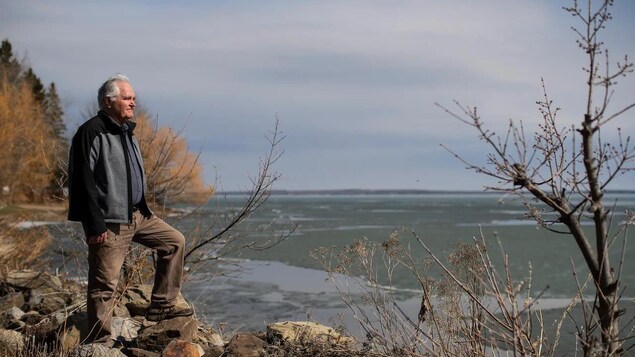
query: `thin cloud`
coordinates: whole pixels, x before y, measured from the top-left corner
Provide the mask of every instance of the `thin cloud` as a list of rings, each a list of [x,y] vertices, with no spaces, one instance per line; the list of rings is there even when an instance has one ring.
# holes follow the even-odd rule
[[[477,189],[487,182],[468,171],[438,146],[443,143],[478,159],[480,145],[471,129],[444,114],[434,103],[452,106],[453,99],[478,107],[492,129],[503,127],[509,118],[524,120],[529,128],[537,124],[536,100],[541,99],[540,77],[544,78],[557,105],[562,107],[561,119],[568,123],[579,123],[583,109],[584,88],[583,57],[569,28],[574,19],[561,10],[562,3],[549,1],[398,1],[382,2],[350,1],[269,1],[103,2],[67,1],[45,2],[27,0],[18,2],[1,1],[0,34],[9,38],[19,54],[25,53],[44,82],[54,81],[69,104],[65,109],[72,130],[81,119],[79,113],[94,97],[97,86],[114,72],[124,72],[132,78],[138,96],[151,111],[157,114],[162,125],[183,126],[192,148],[201,148],[209,181],[220,173],[227,187],[249,184],[246,173],[257,168],[257,156],[266,149],[265,137],[278,115],[287,138],[279,169],[287,178],[280,188],[335,188],[339,187],[392,188]],[[634,53],[632,16],[634,5],[618,1],[606,38],[615,55]],[[617,105],[630,102],[635,86],[632,79],[624,81],[613,99]],[[619,122],[626,133],[635,131],[632,120]]]

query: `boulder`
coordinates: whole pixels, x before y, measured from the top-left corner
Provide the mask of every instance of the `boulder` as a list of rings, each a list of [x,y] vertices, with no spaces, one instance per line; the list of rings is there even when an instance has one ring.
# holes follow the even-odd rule
[[[150,285],[136,285],[128,288],[122,295],[120,304],[123,304],[127,309],[131,316],[145,315],[147,309],[151,302],[152,286]],[[188,307],[187,302],[179,292],[175,304],[180,307]]]
[[[124,292],[119,303],[126,307],[129,312],[131,316],[145,315],[146,310],[150,303],[152,286],[145,285],[136,286],[130,287]]]
[[[178,317],[176,318],[162,321],[156,324],[140,330],[137,339],[137,344],[139,348],[151,351],[161,351],[174,339],[178,339],[190,341],[194,338],[198,327],[198,323],[193,317]]]
[[[24,348],[24,342],[23,335],[18,332],[10,330],[0,329],[0,356],[16,356],[20,355]]]
[[[194,343],[178,339],[175,339],[170,342],[163,351],[161,355],[163,357],[201,357],[204,353],[203,349],[198,345]]]
[[[119,349],[115,348],[110,348],[104,345],[100,344],[87,344],[85,345],[81,345],[76,348],[71,356],[82,357],[127,357]]]
[[[194,342],[202,346],[204,353],[204,357],[218,357],[222,355],[225,349],[225,345],[226,343],[219,334],[215,333],[215,331],[210,327],[200,327],[193,341]]]
[[[0,326],[3,328],[15,330],[24,327],[25,323],[21,320],[25,313],[19,308],[14,306],[0,313]]]
[[[208,357],[218,357],[223,356],[223,355],[225,351],[224,347],[215,346],[209,345],[209,346],[202,347],[204,352],[203,356]]]
[[[88,333],[88,320],[86,312],[79,312],[68,317],[64,324],[62,329],[59,333],[59,339],[63,352],[70,351],[74,348],[79,345],[82,340]]]
[[[204,346],[211,345],[211,346],[224,347],[225,343],[220,335],[215,332],[214,329],[208,326],[199,326],[198,330],[193,340],[193,342],[200,344]]]
[[[45,315],[50,314],[65,307],[70,303],[72,294],[67,292],[57,290],[47,287],[42,288],[36,288],[31,290],[28,305],[31,309],[39,312]]]
[[[128,356],[133,357],[161,357],[161,354],[159,353],[148,351],[138,348],[128,348],[127,351]]]
[[[0,298],[0,311],[6,310],[12,307],[17,307],[21,309],[24,307],[26,301],[23,292],[10,292]]]
[[[141,323],[131,318],[117,317],[113,317],[111,325],[111,331],[113,338],[122,339],[126,341],[131,341],[137,338],[139,329],[141,328]]]
[[[225,343],[220,335],[215,333],[208,337],[208,344],[213,346],[220,347],[224,347],[225,345]]]
[[[315,322],[299,322],[288,321],[269,324],[267,327],[267,338],[268,342],[274,344],[282,342],[283,343],[293,344],[318,343],[330,345],[335,345],[345,347],[350,347],[354,345],[355,339],[349,336],[343,335],[332,328]]]
[[[12,286],[21,289],[51,288],[58,291],[62,289],[62,284],[59,278],[50,274],[31,270],[15,270],[9,272],[2,276],[2,280]]]
[[[266,346],[266,342],[262,339],[251,333],[237,333],[232,338],[227,345],[225,352],[225,356],[230,357],[258,357],[264,354]]]

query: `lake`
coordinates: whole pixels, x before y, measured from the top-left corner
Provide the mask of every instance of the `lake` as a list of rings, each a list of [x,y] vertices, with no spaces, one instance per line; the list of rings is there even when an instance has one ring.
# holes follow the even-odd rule
[[[523,219],[526,208],[518,197],[489,193],[448,193],[384,194],[292,194],[272,195],[264,206],[240,230],[249,239],[271,239],[276,231],[257,232],[258,228],[273,221],[280,230],[298,223],[298,228],[285,242],[265,251],[245,250],[231,255],[220,264],[228,269],[239,263],[246,269],[240,276],[216,277],[203,283],[186,284],[185,292],[207,319],[216,323],[223,322],[238,328],[262,329],[263,323],[287,319],[305,319],[309,317],[324,322],[346,308],[317,261],[310,256],[310,252],[321,247],[343,247],[361,239],[384,243],[395,231],[403,243],[411,245],[414,257],[425,258],[422,249],[412,237],[414,232],[440,257],[445,257],[461,242],[471,242],[482,233],[495,263],[501,263],[499,243],[509,257],[509,269],[516,280],[526,278],[531,263],[534,294],[542,293],[546,306],[557,307],[567,303],[577,289],[572,273],[573,265],[579,274],[587,270],[574,240],[570,235],[554,233],[536,226],[535,221]],[[217,219],[227,208],[240,206],[244,197],[237,195],[219,196],[191,217],[176,223],[185,232],[198,223],[203,226]],[[407,306],[411,301],[414,309],[418,309],[418,283],[406,269],[398,269],[393,275],[392,284]],[[614,227],[625,220],[627,211],[635,209],[635,193],[607,194],[607,202],[615,203]],[[626,245],[626,260],[622,270],[622,286],[627,286],[623,297],[632,304],[634,298],[635,263],[629,259],[635,252],[633,245]],[[618,243],[611,263],[617,268],[619,252]],[[554,229],[564,228],[555,224]]]
[[[542,308],[546,322],[555,321],[576,291],[576,284],[572,274],[573,268],[579,273],[587,271],[573,237],[538,228],[532,220],[523,219],[526,210],[523,202],[516,197],[490,193],[435,193],[383,194],[274,194],[237,232],[247,240],[261,241],[271,239],[281,230],[298,225],[293,234],[279,245],[264,251],[241,250],[224,257],[206,271],[196,270],[183,285],[183,294],[196,307],[197,315],[216,326],[221,326],[229,332],[237,330],[263,330],[266,323],[287,320],[312,320],[331,325],[343,323],[355,336],[361,334],[353,318],[318,261],[311,257],[310,252],[321,247],[332,247],[336,252],[358,240],[383,243],[395,232],[404,244],[410,245],[415,259],[425,260],[425,254],[413,237],[414,232],[441,258],[445,258],[461,242],[471,242],[482,233],[494,262],[502,274],[500,244],[509,258],[509,268],[515,280],[521,280],[527,276],[530,263],[532,268],[532,290],[534,294],[543,293],[538,307]],[[197,225],[199,232],[224,219],[228,209],[239,207],[245,201],[242,195],[217,195],[207,205],[198,208],[180,205],[176,208],[193,213],[187,216],[165,218],[191,238]],[[416,319],[421,295],[419,285],[406,269],[396,269],[393,275],[392,286],[402,309]],[[635,246],[627,244],[624,253],[626,258],[622,269],[623,305],[631,318],[635,307],[635,262],[630,259],[635,253]],[[635,209],[635,193],[606,194],[606,202],[612,204],[614,230],[626,219],[626,211]],[[50,228],[54,235],[62,241],[68,242],[71,235],[82,231],[75,224],[64,223]],[[76,271],[86,261],[78,260],[79,267],[66,263],[62,265],[57,257],[54,261],[61,270]],[[616,269],[622,243],[618,239],[611,262]],[[79,245],[67,244],[65,250],[84,249]],[[573,336],[569,334],[562,337],[573,344]],[[361,285],[367,280],[363,277],[356,277]],[[261,227],[271,225],[272,229],[260,231]],[[430,277],[438,277],[438,272],[430,271]],[[564,228],[555,224],[554,229]]]

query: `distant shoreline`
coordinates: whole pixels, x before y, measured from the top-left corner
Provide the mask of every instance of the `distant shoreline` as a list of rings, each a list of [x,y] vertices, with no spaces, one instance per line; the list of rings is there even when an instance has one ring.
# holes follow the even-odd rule
[[[505,193],[500,191],[470,190],[432,190],[410,189],[327,189],[325,190],[272,190],[271,195],[353,195],[418,195],[441,194],[480,194],[499,195]],[[606,193],[613,194],[635,194],[635,190],[623,189],[607,190]],[[244,195],[250,193],[247,191],[225,191],[214,193],[217,195]]]

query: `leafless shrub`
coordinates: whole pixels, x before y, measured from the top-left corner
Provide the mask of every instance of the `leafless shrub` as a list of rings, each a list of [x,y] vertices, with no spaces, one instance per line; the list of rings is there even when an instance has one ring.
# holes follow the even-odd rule
[[[473,244],[460,243],[445,263],[429,249],[422,239],[413,232],[414,241],[423,248],[428,259],[417,257],[408,245],[403,244],[395,232],[387,242],[358,241],[340,251],[336,248],[321,248],[311,253],[320,262],[366,336],[363,347],[366,351],[391,356],[485,356],[504,353],[527,356],[557,356],[558,337],[565,314],[555,327],[556,336],[548,336],[541,313],[534,308],[542,293],[534,295],[531,290],[531,270],[527,278],[517,281],[511,276],[507,256],[502,252],[504,267],[501,276],[491,259],[482,234]],[[419,283],[421,302],[419,312],[415,318],[402,310],[399,295],[392,283],[392,274],[399,269],[407,269]]]
[[[389,241],[382,244],[366,240],[357,241],[341,250],[337,247],[321,248],[310,253],[317,260],[328,274],[333,284],[352,313],[366,338],[362,346],[364,351],[393,356],[422,356],[428,346],[424,343],[426,333],[422,330],[421,326],[428,311],[430,311],[429,294],[431,283],[421,272],[426,270],[426,264],[416,263],[394,233]],[[392,279],[394,271],[399,267],[411,269],[420,284],[423,296],[419,321],[414,321],[399,308],[392,290]]]
[[[573,28],[578,37],[577,44],[587,57],[586,80],[585,114],[580,126],[569,128],[559,124],[558,115],[560,110],[549,97],[543,80],[544,99],[537,102],[542,121],[533,136],[526,133],[522,122],[511,121],[502,136],[486,128],[475,107],[464,106],[457,102],[458,113],[438,105],[453,117],[474,128],[478,136],[490,150],[486,165],[471,164],[450,150],[469,170],[497,179],[498,185],[486,189],[515,194],[523,198],[527,209],[527,216],[533,219],[543,228],[559,233],[571,235],[584,259],[592,279],[589,288],[594,290],[595,296],[578,337],[586,354],[618,355],[624,352],[624,343],[630,336],[629,329],[621,329],[619,321],[624,312],[619,306],[622,288],[620,280],[623,264],[623,258],[613,265],[609,253],[616,243],[626,241],[628,227],[633,224],[632,213],[627,213],[630,218],[620,225],[614,224],[614,214],[604,196],[607,189],[616,177],[633,170],[635,151],[629,140],[618,127],[615,142],[607,142],[601,134],[602,129],[609,130],[608,124],[635,107],[635,103],[614,110],[610,104],[617,80],[632,72],[634,67],[626,55],[614,68],[610,66],[608,51],[598,37],[612,17],[610,11],[613,0],[603,0],[596,5],[590,0],[583,8],[574,0],[572,7],[563,8],[580,22],[582,26]],[[582,228],[586,222],[593,226],[591,234]],[[547,208],[536,206],[530,198],[536,199]],[[556,214],[556,219],[551,219],[547,212]]]
[[[265,250],[279,243],[290,236],[298,228],[295,224],[281,226],[272,221],[255,227],[244,228],[245,221],[255,212],[260,209],[270,196],[273,186],[281,177],[279,173],[275,172],[273,167],[284,152],[280,146],[285,137],[279,128],[279,122],[276,117],[274,129],[267,138],[269,148],[265,155],[259,159],[258,174],[251,181],[251,188],[243,194],[244,200],[241,206],[237,208],[231,207],[219,210],[223,212],[210,220],[204,221],[195,227],[190,237],[185,258],[192,272],[196,271],[198,268],[236,251],[244,249]],[[261,235],[262,239],[255,238],[256,235]]]

